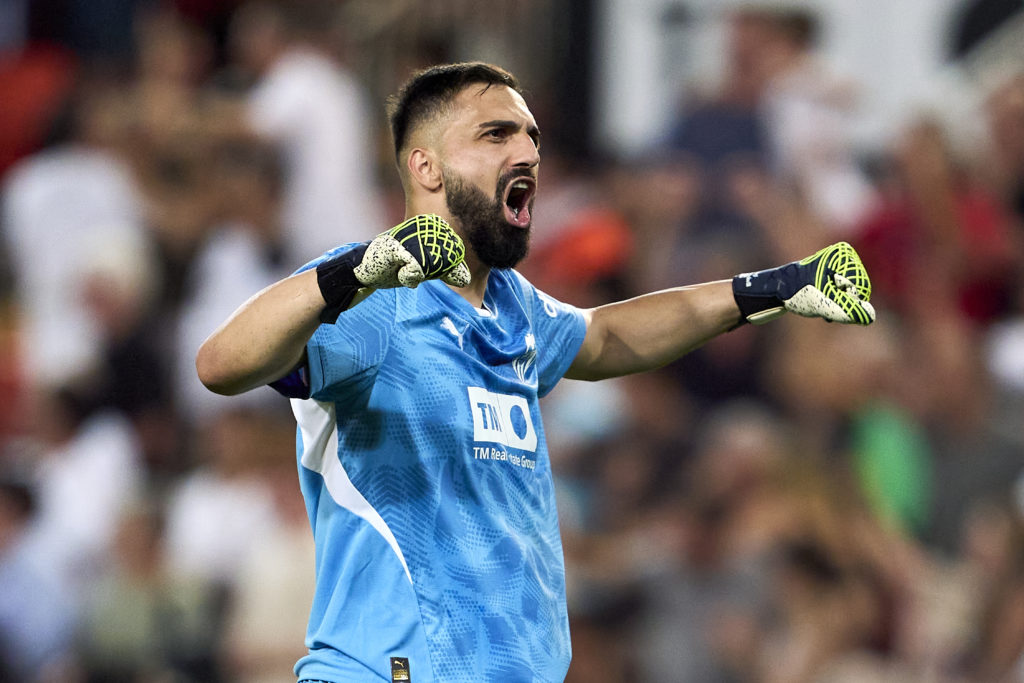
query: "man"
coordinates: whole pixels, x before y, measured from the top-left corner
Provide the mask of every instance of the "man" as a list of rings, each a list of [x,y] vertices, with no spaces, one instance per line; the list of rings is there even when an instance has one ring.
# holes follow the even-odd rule
[[[866,274],[849,245],[836,245],[803,262],[717,282],[668,290],[589,310],[578,310],[541,294],[511,268],[526,254],[539,161],[539,130],[513,76],[494,66],[474,62],[436,67],[415,75],[391,103],[391,125],[409,220],[368,243],[339,248],[247,301],[199,350],[197,366],[202,382],[218,393],[234,394],[268,383],[295,398],[301,483],[315,537],[318,586],[306,638],[310,653],[295,666],[301,681],[556,681],[565,678],[570,656],[562,550],[538,400],[562,377],[593,380],[656,368],[745,320],[761,321],[789,310],[839,321],[868,324],[873,318]]]

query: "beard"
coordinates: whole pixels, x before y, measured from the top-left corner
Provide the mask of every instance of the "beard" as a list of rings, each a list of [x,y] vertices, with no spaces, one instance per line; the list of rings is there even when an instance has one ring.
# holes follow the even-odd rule
[[[488,198],[485,193],[449,169],[443,169],[442,173],[446,191],[446,201],[450,214],[461,226],[464,239],[483,265],[493,268],[512,268],[526,257],[529,249],[530,229],[513,226],[506,221],[504,213],[504,192],[509,183],[522,176],[522,173],[507,172],[499,181],[494,198]]]

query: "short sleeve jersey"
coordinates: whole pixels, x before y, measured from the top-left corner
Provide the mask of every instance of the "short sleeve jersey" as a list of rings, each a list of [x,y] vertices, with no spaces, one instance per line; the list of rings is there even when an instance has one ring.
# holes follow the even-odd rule
[[[317,587],[307,634],[309,654],[295,665],[298,677],[330,681],[503,682],[564,680],[570,657],[563,560],[551,471],[538,402],[564,374],[581,346],[586,326],[579,310],[544,295],[514,270],[492,270],[482,309],[477,309],[444,284],[432,279],[415,288],[381,289],[316,332],[307,346],[310,399],[292,401],[297,420],[300,481],[316,543]]]

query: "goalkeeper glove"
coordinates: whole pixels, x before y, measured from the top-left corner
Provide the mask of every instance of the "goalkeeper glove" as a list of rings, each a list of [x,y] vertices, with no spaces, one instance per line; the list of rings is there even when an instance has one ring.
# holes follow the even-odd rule
[[[470,283],[470,273],[464,262],[465,247],[461,239],[443,219],[434,214],[421,214],[408,219],[369,242],[327,259],[317,266],[317,281],[326,306],[320,317],[321,322],[333,323],[339,314],[348,307],[359,290],[364,287],[376,289],[393,288],[401,286],[414,288],[427,279],[440,279],[450,285],[464,287]]]
[[[819,317],[831,322],[867,325],[875,320],[875,310],[869,302],[871,291],[870,279],[860,258],[852,246],[845,242],[839,242],[823,249],[811,256],[773,269],[737,275],[732,281],[735,300],[743,316],[743,321],[759,324],[770,321],[788,311],[807,317]]]

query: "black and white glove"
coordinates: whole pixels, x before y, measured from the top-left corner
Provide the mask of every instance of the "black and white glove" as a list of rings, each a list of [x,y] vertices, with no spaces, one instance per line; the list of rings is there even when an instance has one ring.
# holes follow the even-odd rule
[[[452,286],[465,287],[470,283],[470,273],[464,262],[465,246],[461,239],[441,217],[433,214],[421,214],[410,218],[367,243],[359,245],[320,263],[317,267],[318,284],[327,306],[319,318],[324,323],[333,323],[339,314],[348,307],[361,288],[379,289],[401,287],[414,288],[426,279],[439,279]]]
[[[788,311],[802,316],[823,318],[827,321],[848,324],[868,325],[875,320],[875,310],[869,302],[871,291],[870,279],[860,257],[851,245],[845,242],[839,242],[823,249],[811,256],[773,269],[737,275],[733,279],[733,294],[745,321],[756,324],[768,322]]]

